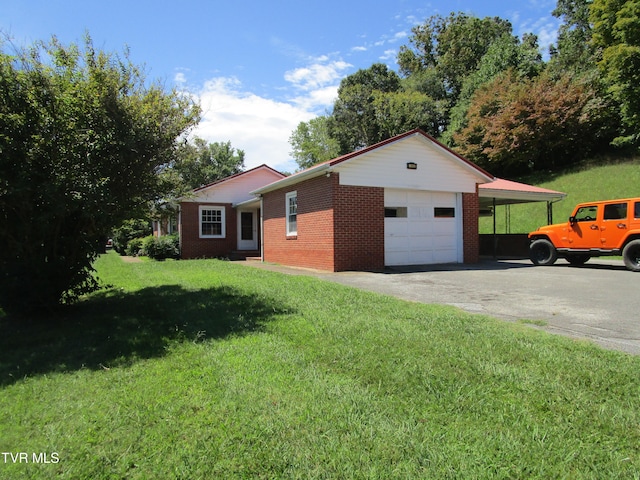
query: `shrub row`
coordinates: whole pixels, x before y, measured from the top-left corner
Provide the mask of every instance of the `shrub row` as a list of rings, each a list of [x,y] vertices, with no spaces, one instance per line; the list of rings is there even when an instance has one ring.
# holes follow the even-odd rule
[[[134,256],[147,256],[157,260],[172,259],[176,259],[180,257],[179,242],[179,235],[169,235],[158,237],[150,235],[142,238],[135,238],[129,241],[124,254]]]

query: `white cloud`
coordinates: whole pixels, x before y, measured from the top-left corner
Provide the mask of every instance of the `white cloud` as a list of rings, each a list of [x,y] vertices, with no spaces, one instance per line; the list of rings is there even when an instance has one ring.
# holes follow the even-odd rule
[[[538,43],[544,55],[548,50],[550,45],[556,43],[559,28],[561,24],[561,20],[554,17],[545,16],[538,19],[523,21],[519,27],[519,35],[529,32],[534,33],[538,38]]]
[[[402,40],[408,37],[408,35],[406,31],[402,31],[395,33],[389,41],[391,43]]]
[[[548,47],[552,44],[556,43],[558,34],[559,25],[552,21],[542,24],[537,31],[539,41],[539,45],[543,48],[544,51],[548,51]]]
[[[185,72],[178,72],[174,77],[174,82],[179,85],[184,85],[186,82],[186,75],[183,73]]]
[[[196,94],[203,110],[201,121],[192,134],[211,142],[223,142],[230,141],[233,147],[245,151],[245,165],[247,169],[264,164],[280,170],[294,171],[296,166],[289,154],[290,148],[288,140],[292,132],[301,121],[310,121],[315,115],[302,104],[281,102],[261,97],[250,92],[243,91],[241,82],[237,78],[219,77],[206,82],[200,92]]]
[[[424,20],[415,15],[408,15],[404,20],[408,25],[415,26],[424,23]]]
[[[337,96],[338,85],[345,71],[353,66],[342,60],[331,60],[329,55],[309,59],[310,65],[288,71],[284,74],[284,78],[290,85],[295,93],[285,100],[278,100],[258,95],[244,88],[241,81],[235,77],[216,77],[207,81],[196,95],[199,99],[202,110],[202,120],[192,134],[211,142],[221,142],[230,141],[233,147],[245,151],[245,167],[251,168],[265,163],[274,168],[284,171],[294,171],[297,167],[289,153],[291,148],[288,142],[290,136],[300,122],[306,122],[329,109]],[[180,85],[186,85],[186,76],[175,76]]]
[[[396,57],[397,53],[395,49],[388,49],[383,52],[383,54],[378,58],[385,61],[393,59],[397,58]]]
[[[304,91],[311,91],[325,87],[329,84],[336,83],[342,76],[341,72],[353,65],[341,60],[325,63],[320,63],[329,60],[325,57],[320,57],[316,63],[308,66],[291,70],[285,73],[285,80],[291,83],[297,88]]]
[[[332,106],[337,96],[338,85],[331,85],[308,92],[303,95],[293,98],[292,102],[302,109],[309,112],[314,112],[318,114],[322,114]]]

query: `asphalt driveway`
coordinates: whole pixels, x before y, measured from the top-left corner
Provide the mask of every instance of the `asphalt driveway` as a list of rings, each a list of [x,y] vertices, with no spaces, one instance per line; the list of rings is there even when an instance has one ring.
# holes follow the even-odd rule
[[[247,261],[248,265],[296,275],[308,275],[417,302],[453,305],[469,312],[489,315],[510,321],[525,320],[544,322],[543,329],[553,333],[591,340],[606,348],[619,350],[636,355],[640,354],[640,274],[626,270],[621,260],[592,259],[582,267],[573,267],[561,259],[556,265],[548,267],[533,266],[528,260],[484,260],[474,265],[449,264],[445,265],[388,269],[385,273],[351,272],[330,273]]]

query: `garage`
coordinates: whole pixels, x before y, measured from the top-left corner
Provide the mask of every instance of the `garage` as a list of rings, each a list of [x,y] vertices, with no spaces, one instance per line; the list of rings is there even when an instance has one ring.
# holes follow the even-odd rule
[[[289,176],[252,192],[261,198],[263,246],[262,259],[271,262],[334,271],[358,270],[378,271],[387,266],[462,263],[478,262],[478,224],[479,204],[478,185],[493,181],[494,177],[438,142],[420,130],[413,130],[373,145],[363,148]],[[293,219],[296,229],[289,228]]]
[[[385,189],[384,252],[386,266],[432,264],[462,262],[462,238],[461,199],[457,193],[398,189]]]

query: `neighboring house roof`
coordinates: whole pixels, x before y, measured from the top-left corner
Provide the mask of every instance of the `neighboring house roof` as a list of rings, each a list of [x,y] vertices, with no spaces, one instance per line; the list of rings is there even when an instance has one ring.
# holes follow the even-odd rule
[[[197,192],[201,190],[207,189],[213,186],[233,180],[233,179],[250,173],[256,170],[265,168],[273,172],[282,177],[287,177],[280,172],[279,172],[265,164],[261,165],[253,168],[221,179],[215,181],[205,185],[199,187],[192,190],[192,192]]]
[[[479,185],[479,192],[480,202],[482,206],[488,206],[493,204],[494,198],[496,205],[523,203],[545,201],[555,201],[560,200],[566,197],[566,193],[556,191],[513,181],[497,178],[492,182]]]
[[[371,152],[403,140],[407,138],[416,136],[430,142],[439,150],[458,164],[478,177],[481,182],[488,182],[494,180],[493,176],[478,166],[474,164],[439,142],[435,139],[420,129],[414,129],[376,144],[316,165],[312,167],[260,188],[251,192],[256,195],[265,193],[291,185],[297,184],[302,181],[322,175],[332,170],[333,168]]]
[[[197,202],[243,204],[248,201],[257,199],[250,192],[267,184],[272,183],[277,180],[285,178],[285,175],[264,164],[213,182],[195,189],[185,196],[179,199],[180,202]]]

